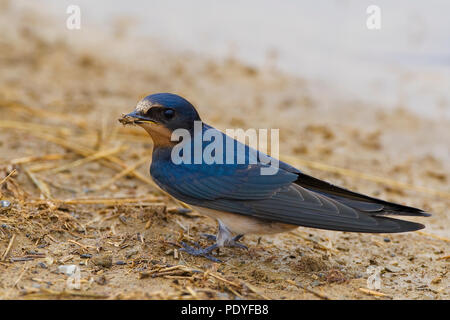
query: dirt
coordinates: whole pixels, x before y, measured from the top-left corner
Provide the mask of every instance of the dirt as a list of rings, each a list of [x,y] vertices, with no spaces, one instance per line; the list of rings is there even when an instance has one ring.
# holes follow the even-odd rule
[[[450,149],[449,121],[444,119],[425,119],[411,113],[401,104],[392,110],[348,99],[336,98],[319,85],[279,72],[275,68],[259,69],[245,65],[233,59],[213,60],[189,53],[171,52],[154,40],[133,38],[120,33],[99,36],[90,31],[88,42],[85,33],[75,35],[57,25],[58,21],[34,11],[17,11],[9,1],[1,1],[0,32],[0,195],[3,206],[0,212],[0,298],[5,299],[198,299],[237,299],[450,299],[449,261]],[[179,251],[181,241],[197,241],[204,246],[210,243],[200,235],[216,233],[216,222],[186,209],[153,185],[148,172],[152,141],[141,128],[123,126],[116,121],[122,114],[132,111],[139,98],[155,92],[172,92],[182,95],[195,104],[204,121],[222,130],[229,128],[280,128],[280,157],[317,177],[362,193],[421,208],[432,213],[432,217],[408,219],[426,224],[423,231],[401,234],[359,234],[299,228],[291,232],[270,236],[248,235],[243,240],[249,251],[233,248],[221,249],[217,256],[225,263],[217,263]],[[59,270],[62,265],[76,265],[80,271],[79,288],[70,285],[71,277]],[[380,288],[370,287],[371,270],[379,270]]]

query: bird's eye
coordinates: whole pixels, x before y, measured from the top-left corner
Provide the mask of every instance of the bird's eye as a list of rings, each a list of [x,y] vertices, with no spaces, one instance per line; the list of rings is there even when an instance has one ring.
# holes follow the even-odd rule
[[[172,109],[167,109],[165,110],[164,111],[164,115],[166,119],[172,119],[174,117],[175,113],[176,112]]]

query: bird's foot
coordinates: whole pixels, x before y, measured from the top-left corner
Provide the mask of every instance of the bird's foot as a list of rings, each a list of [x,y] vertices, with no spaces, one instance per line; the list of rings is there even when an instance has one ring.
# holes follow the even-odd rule
[[[224,246],[231,247],[235,247],[243,249],[248,250],[248,247],[243,244],[238,242],[243,236],[244,235],[238,235],[233,238],[225,243]],[[207,234],[202,234],[202,236],[208,240],[213,241],[217,241],[217,237],[215,235]]]
[[[201,256],[215,262],[222,262],[222,261],[212,256],[211,253],[214,250],[218,248],[218,244],[215,244],[206,248],[201,248],[199,244],[195,242],[194,241],[195,248],[191,246],[190,246],[184,242],[181,242],[181,245],[184,247],[178,250],[183,251],[194,256]]]

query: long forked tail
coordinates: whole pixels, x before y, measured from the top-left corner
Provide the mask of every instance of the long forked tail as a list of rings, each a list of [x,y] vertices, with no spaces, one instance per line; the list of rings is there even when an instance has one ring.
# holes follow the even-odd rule
[[[347,231],[383,233],[388,232],[403,232],[420,230],[425,227],[423,224],[385,217],[386,215],[401,216],[419,216],[426,217],[432,215],[420,209],[390,202],[368,196],[345,189],[302,173],[300,173],[298,178],[295,183],[309,190],[323,195],[355,209],[376,219],[379,223],[376,229],[364,230],[339,230]]]
[[[302,173],[300,173],[298,178],[295,183],[303,187],[339,201],[354,208],[367,212],[368,214],[372,213],[375,215],[390,215],[413,216],[430,216],[432,215],[420,209],[390,202],[375,198],[355,192],[339,187],[327,182]]]

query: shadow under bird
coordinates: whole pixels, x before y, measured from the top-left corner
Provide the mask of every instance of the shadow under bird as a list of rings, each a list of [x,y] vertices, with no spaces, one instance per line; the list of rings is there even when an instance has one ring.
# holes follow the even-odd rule
[[[167,93],[160,93],[147,96],[138,103],[134,111],[118,120],[124,124],[137,124],[146,130],[153,139],[153,152],[150,170],[151,176],[159,187],[175,198],[192,206],[202,214],[217,219],[219,226],[217,236],[207,235],[208,239],[215,239],[215,244],[203,249],[197,244],[193,247],[183,243],[183,251],[196,256],[203,256],[214,261],[221,261],[210,254],[214,249],[225,246],[246,247],[237,241],[245,234],[272,234],[291,230],[299,226],[339,231],[371,233],[395,233],[419,230],[425,227],[421,224],[392,218],[387,216],[431,216],[423,210],[378,199],[339,187],[306,174],[286,163],[278,160],[276,174],[266,175],[261,174],[261,169],[274,165],[266,159],[275,159],[232,138],[202,122],[198,113],[192,104],[178,95]],[[214,139],[221,138],[223,142],[223,160],[212,163],[195,163],[193,159],[195,152],[203,152],[211,141],[202,141],[199,148],[194,146],[195,126],[196,122],[201,123],[200,134],[204,134],[209,130]],[[180,141],[172,141],[172,133],[177,129],[183,129],[193,137],[190,148],[180,152],[181,156],[193,160],[180,163],[173,161],[173,150]],[[233,159],[237,160],[238,150],[245,150],[245,161],[224,161],[227,153],[229,144],[233,146]],[[258,155],[252,163],[251,153]],[[189,154],[181,154],[187,150]]]

